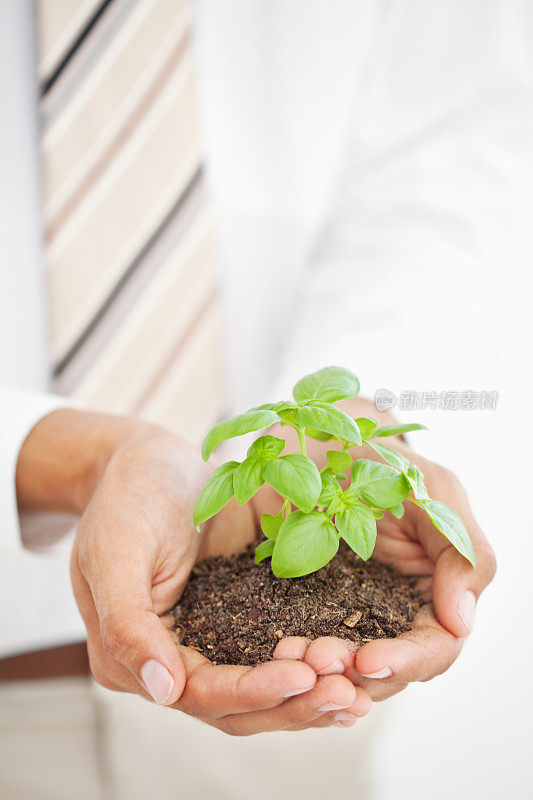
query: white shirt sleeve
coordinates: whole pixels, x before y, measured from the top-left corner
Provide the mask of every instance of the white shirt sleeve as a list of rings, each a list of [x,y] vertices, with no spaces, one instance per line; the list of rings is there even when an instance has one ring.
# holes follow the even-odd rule
[[[68,399],[50,394],[27,392],[0,385],[0,548],[19,549],[23,547],[17,503],[15,479],[18,456],[23,443],[29,433],[39,420],[56,409],[67,407],[73,404]]]

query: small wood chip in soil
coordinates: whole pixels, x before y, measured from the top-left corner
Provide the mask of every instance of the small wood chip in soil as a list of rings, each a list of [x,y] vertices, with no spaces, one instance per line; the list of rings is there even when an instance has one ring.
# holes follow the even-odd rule
[[[228,558],[220,557],[209,559],[195,567],[179,603],[174,609],[175,627],[183,644],[193,647],[215,663],[253,665],[271,659],[279,639],[286,636],[303,636],[313,639],[323,636],[336,636],[353,641],[359,646],[375,638],[393,638],[408,629],[415,615],[425,601],[415,587],[416,579],[403,576],[374,560],[362,562],[342,542],[338,554],[327,566],[312,575],[290,580],[274,578],[268,559],[255,566],[253,544],[244,551]]]

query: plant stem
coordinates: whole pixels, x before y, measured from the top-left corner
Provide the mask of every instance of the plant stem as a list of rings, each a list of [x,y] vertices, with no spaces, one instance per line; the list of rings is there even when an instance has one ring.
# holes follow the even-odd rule
[[[298,426],[297,430],[299,441],[301,453],[302,455],[307,456],[306,444],[305,437],[305,433],[304,428]]]

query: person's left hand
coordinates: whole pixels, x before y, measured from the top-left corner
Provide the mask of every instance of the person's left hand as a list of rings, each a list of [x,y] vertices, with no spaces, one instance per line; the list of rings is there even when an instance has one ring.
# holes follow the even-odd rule
[[[395,448],[421,469],[430,496],[451,506],[463,520],[475,548],[477,563],[475,570],[433,525],[425,513],[413,503],[405,502],[405,515],[399,520],[388,513],[379,521],[376,547],[372,557],[392,566],[403,574],[420,576],[420,588],[427,594],[428,602],[417,615],[410,630],[395,639],[379,639],[371,641],[356,651],[352,643],[340,638],[324,637],[311,642],[301,637],[287,637],[278,643],[274,657],[281,659],[299,659],[310,665],[318,675],[343,674],[368,691],[373,700],[382,700],[400,691],[413,681],[427,681],[448,669],[460,653],[464,640],[472,630],[477,599],[495,575],[496,564],[494,554],[473,515],[464,489],[452,472],[417,455],[400,442],[388,440],[387,445]],[[274,496],[263,493],[261,499],[266,510],[273,511]],[[364,448],[357,452],[357,456],[378,457]]]

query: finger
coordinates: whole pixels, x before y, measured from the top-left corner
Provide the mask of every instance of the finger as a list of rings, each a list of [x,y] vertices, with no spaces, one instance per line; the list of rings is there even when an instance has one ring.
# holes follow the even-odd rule
[[[153,609],[151,590],[151,566],[133,554],[122,553],[120,558],[96,557],[79,560],[79,566],[89,586],[98,617],[101,642],[106,653],[128,670],[157,704],[173,705],[182,693],[185,683],[185,670],[172,637]]]
[[[314,669],[317,675],[344,674],[353,666],[355,647],[354,643],[342,639],[337,637],[322,637],[310,643],[305,654],[305,662]]]
[[[154,700],[143,686],[138,682],[128,669],[120,664],[109,654],[104,650],[100,638],[88,635],[87,644],[90,671],[95,681],[105,688],[113,691],[137,694],[149,700]]]
[[[293,725],[283,729],[283,732],[297,732],[312,729],[325,728],[329,728],[333,727],[333,723],[330,715],[322,715],[322,716],[313,721],[309,723],[303,724]]]
[[[292,726],[289,730],[300,730],[306,727],[320,728],[333,726],[340,727],[352,727],[359,720],[365,716],[370,712],[372,705],[371,699],[367,692],[361,687],[356,687],[356,701],[350,706],[345,709],[326,713],[304,726]]]
[[[345,718],[345,713],[349,714],[356,721],[368,715],[372,707],[372,701],[367,691],[361,687],[356,687],[356,698],[354,703],[348,708],[338,712],[333,712],[333,722],[346,721],[352,721]]]
[[[287,699],[311,691],[317,680],[316,675],[310,667],[298,661],[274,661],[265,663],[253,668],[242,666],[214,665],[198,653],[188,648],[180,647],[187,678],[185,690],[175,707],[192,716],[210,720],[233,714],[239,714],[268,709],[281,704]]]
[[[397,520],[384,518],[378,522],[378,535],[373,555],[381,562],[390,565],[403,574],[425,576],[433,574],[434,564],[428,557],[421,543],[413,540],[413,533],[409,530],[399,526]]]
[[[412,558],[405,558],[400,560],[396,560],[385,552],[384,548],[380,548],[378,552],[377,547],[374,556],[381,563],[389,565],[402,575],[423,577],[432,576],[434,571],[434,564],[430,559],[425,556],[421,556]]]
[[[371,700],[377,702],[387,699],[391,696],[403,690],[408,684],[400,683],[383,682],[362,678],[355,668],[354,654],[357,649],[353,642],[335,637],[324,637],[315,641],[310,644],[306,653],[305,660],[318,674],[324,669],[323,665],[327,663],[336,665],[339,670],[341,665],[329,659],[336,656],[343,666],[343,673],[355,686],[364,686],[369,693]]]
[[[378,529],[381,534],[382,528],[385,535],[378,538],[376,543],[375,552],[382,561],[386,560],[390,563],[394,564],[404,561],[416,561],[422,559],[427,558],[425,553],[419,542],[414,541],[402,532],[394,534],[391,531],[392,526],[388,526],[388,528],[383,525]]]
[[[371,699],[367,692],[361,687],[356,687],[356,701],[349,707],[345,709],[326,713],[309,722],[290,726],[283,730],[290,731],[298,731],[311,728],[342,727],[353,727],[354,724],[368,714],[371,709],[372,703]]]
[[[332,715],[324,715],[307,724],[295,725],[284,729],[284,732],[297,732],[312,729],[318,729],[338,727],[352,727],[356,720],[350,725],[345,726],[334,722]]]
[[[308,726],[323,715],[355,707],[360,717],[370,708],[370,699],[364,690],[355,688],[344,676],[332,675],[318,679],[314,688],[306,694],[293,698],[274,708],[260,712],[227,716],[219,721],[219,727],[234,735],[250,735],[255,733],[287,729],[292,726]]]
[[[416,523],[418,537],[426,552],[435,565],[433,585],[433,601],[437,619],[449,631],[459,637],[468,635],[473,625],[475,608],[478,597],[494,577],[496,566],[494,554],[472,512],[464,489],[456,477],[446,469],[439,471],[439,498],[456,510],[465,526],[474,547],[477,562],[476,569],[451,546],[445,537],[439,535],[429,518],[422,509],[415,509]]]
[[[367,691],[373,703],[379,703],[384,701],[405,690],[410,684],[406,682],[397,682],[393,683],[389,681],[369,680],[359,677],[359,685]]]
[[[274,651],[273,658],[276,660],[303,660],[309,645],[309,640],[304,637],[298,637],[294,636],[284,638],[279,641]]]
[[[480,532],[480,536],[474,538],[477,564],[476,569],[451,546],[442,551],[435,565],[433,584],[433,603],[437,619],[449,631],[457,637],[467,636],[473,628],[476,604],[481,593],[494,577],[496,566],[494,553]]]
[[[357,649],[353,642],[335,637],[322,637],[309,644],[304,659],[319,675],[324,674],[324,670],[332,669],[331,674],[335,674],[332,670],[342,670],[342,674],[346,677],[356,686],[364,687],[368,692],[372,701],[380,702],[403,690],[408,685],[406,683],[372,680],[368,680],[362,677],[356,669],[354,655]]]
[[[414,628],[394,639],[377,639],[366,644],[356,653],[355,664],[356,670],[364,678],[385,683],[420,681],[426,681],[445,671],[457,657],[462,647],[462,641],[440,626],[428,606],[424,606],[416,617]]]
[[[100,636],[100,624],[90,589],[78,566],[77,558],[73,557],[71,567],[72,583],[77,604],[87,632],[87,646],[90,670],[96,682],[108,689],[116,691],[140,693],[144,696],[148,696],[144,689],[134,677],[128,669],[119,663],[109,654],[103,648]]]

